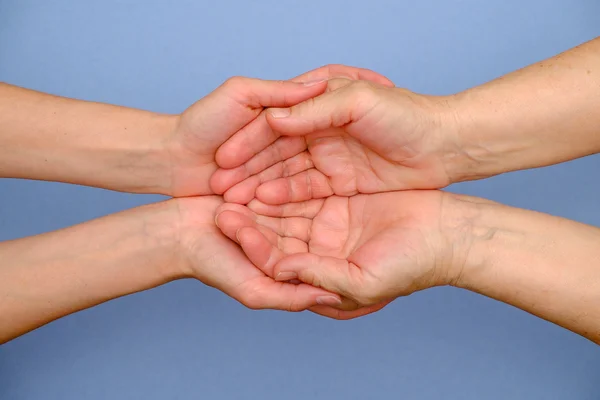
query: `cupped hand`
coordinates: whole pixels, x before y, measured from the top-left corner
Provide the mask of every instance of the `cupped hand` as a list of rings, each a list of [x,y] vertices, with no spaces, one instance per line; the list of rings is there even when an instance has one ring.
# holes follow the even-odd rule
[[[326,93],[289,108],[271,108],[266,113],[266,119],[273,130],[282,136],[279,140],[255,155],[243,164],[233,163],[219,163],[223,169],[218,170],[210,181],[216,193],[224,193],[225,201],[245,204],[254,198],[268,204],[282,204],[324,198],[332,195],[345,196],[411,189],[433,189],[442,188],[452,183],[452,161],[462,156],[451,98],[419,95],[403,89],[388,87],[375,82],[336,79],[329,81]],[[248,145],[241,135],[236,134],[219,149],[219,153],[250,155],[241,148]]]
[[[268,205],[254,200],[246,206],[230,203],[220,206],[216,220],[224,234],[239,244],[250,261],[259,268],[279,281],[300,281],[342,295],[346,302],[352,301],[358,309],[354,314],[321,307],[312,308],[316,312],[336,318],[352,318],[380,309],[394,299],[429,287],[450,284],[459,272],[468,247],[464,232],[468,229],[468,223],[464,223],[455,210],[446,210],[446,197],[453,195],[434,190],[430,191],[408,191],[346,197],[332,196],[326,199],[280,205]]]
[[[290,311],[301,311],[313,306],[338,306],[342,304],[340,296],[304,283],[296,284],[276,281],[251,263],[238,245],[222,234],[215,224],[215,212],[223,203],[222,198],[215,196],[203,196],[169,200],[174,206],[177,216],[178,245],[176,249],[176,258],[179,262],[179,270],[182,276],[195,278],[210,286],[220,290],[252,309],[276,309]]]
[[[321,94],[326,88],[326,79],[339,75],[354,78],[369,79],[385,84],[391,84],[386,78],[371,71],[339,65],[321,67],[288,81],[273,81],[236,77],[230,79],[214,91],[191,106],[179,116],[175,129],[165,143],[171,166],[171,195],[177,197],[215,194],[209,183],[210,178],[217,169],[218,159],[229,160],[243,157],[243,153],[217,154],[219,147],[236,133],[243,138],[251,138],[252,145],[264,148],[274,141],[278,137],[268,124],[263,111],[264,107],[287,107]],[[293,151],[293,142],[289,151]]]

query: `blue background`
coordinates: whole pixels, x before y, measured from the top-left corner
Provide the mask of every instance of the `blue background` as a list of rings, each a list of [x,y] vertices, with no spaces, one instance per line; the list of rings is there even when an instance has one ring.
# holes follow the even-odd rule
[[[422,399],[600,399],[600,348],[578,336],[511,307],[471,293],[449,288],[434,289],[398,300],[378,314],[343,323],[311,315],[249,311],[221,293],[192,280],[175,282],[154,290],[122,298],[60,320],[0,347],[0,400],[39,399],[177,399],[200,398],[233,399],[354,399],[387,398]],[[397,84],[423,93],[448,94],[471,87],[600,35],[600,1],[503,0],[235,1],[0,0],[0,80],[65,96],[167,112],[180,112],[233,74],[273,79],[288,78],[327,63],[341,63],[371,68],[390,77]],[[61,184],[0,179],[0,240],[42,233],[157,200],[157,196],[130,195]],[[600,155],[549,168],[516,173],[458,186],[451,189],[600,226]]]

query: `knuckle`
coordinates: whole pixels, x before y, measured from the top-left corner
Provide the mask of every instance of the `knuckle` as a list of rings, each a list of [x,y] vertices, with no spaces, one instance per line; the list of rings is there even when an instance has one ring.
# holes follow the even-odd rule
[[[353,94],[363,96],[369,95],[373,95],[376,93],[377,87],[371,82],[364,80],[357,80],[353,81],[349,84],[349,88],[353,91]]]
[[[304,310],[305,309],[301,304],[294,300],[292,300],[285,306],[284,310],[288,312],[299,312]]]
[[[322,287],[322,282],[319,276],[313,271],[309,269],[307,269],[299,271],[299,279],[303,282],[311,285],[315,287],[320,288]]]
[[[354,287],[350,296],[362,307],[369,306],[376,304],[380,301],[379,298],[379,292],[376,288],[369,284],[368,284],[362,286],[358,291]]]
[[[246,294],[244,296],[240,301],[244,306],[252,310],[260,310],[265,308],[263,304],[263,301],[261,297],[258,293],[253,291],[254,292],[249,292]]]
[[[329,92],[333,92],[345,87],[349,85],[353,82],[355,81],[350,78],[344,77],[336,77],[334,78],[333,78],[328,81],[328,85],[326,91]]]
[[[238,88],[244,84],[246,80],[246,78],[239,76],[234,76],[229,78],[223,83],[223,87],[226,88],[234,89]]]

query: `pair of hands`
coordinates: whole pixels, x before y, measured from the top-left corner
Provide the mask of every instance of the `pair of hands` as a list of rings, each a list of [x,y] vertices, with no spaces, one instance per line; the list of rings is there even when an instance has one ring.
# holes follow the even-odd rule
[[[418,95],[395,87],[387,78],[367,70],[335,65],[317,69],[287,82],[234,78],[184,112],[168,142],[172,173],[172,190],[179,209],[179,240],[181,263],[187,276],[192,276],[221,290],[253,309],[270,308],[298,311],[307,309],[332,318],[349,319],[376,311],[397,297],[433,286],[452,283],[465,252],[455,229],[457,213],[452,195],[434,190],[409,190],[442,188],[457,180],[450,167],[460,156],[452,108],[442,99]]]

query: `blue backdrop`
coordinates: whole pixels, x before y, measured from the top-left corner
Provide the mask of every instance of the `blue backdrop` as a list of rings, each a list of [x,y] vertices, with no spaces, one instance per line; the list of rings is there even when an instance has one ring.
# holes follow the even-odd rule
[[[249,311],[219,292],[191,279],[123,298],[60,320],[0,347],[0,399],[177,399],[200,398],[229,399],[360,399],[383,398],[424,399],[600,399],[600,349],[584,339],[516,309],[468,292],[447,288],[431,290],[398,300],[378,314],[343,323],[306,314]],[[288,78],[327,63],[341,63],[371,68],[390,77],[399,86],[426,93],[448,94],[476,85],[600,35],[600,3],[596,0],[419,0],[189,1],[109,0],[0,0],[0,80],[55,94],[164,112],[179,112],[231,76],[240,75],[273,79]],[[156,196],[131,195],[61,184],[0,179],[0,240],[41,233],[160,199]],[[600,226],[600,155],[549,168],[509,174],[484,181],[455,186],[451,189]]]

